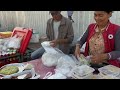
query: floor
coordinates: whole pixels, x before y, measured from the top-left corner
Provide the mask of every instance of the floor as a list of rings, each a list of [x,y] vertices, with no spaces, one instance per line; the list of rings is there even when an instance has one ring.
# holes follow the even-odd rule
[[[29,43],[28,48],[33,49],[31,50],[35,50],[41,47],[41,42],[37,42],[39,43]]]

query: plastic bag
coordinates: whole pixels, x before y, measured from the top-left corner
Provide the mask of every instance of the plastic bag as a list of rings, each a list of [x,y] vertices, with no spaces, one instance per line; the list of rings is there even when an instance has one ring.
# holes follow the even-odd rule
[[[74,67],[76,64],[74,60],[69,56],[67,55],[63,55],[58,61],[58,63],[56,67],[56,68],[65,67],[63,66],[68,67]]]
[[[21,44],[22,37],[17,37],[17,35],[16,35],[12,37],[11,38],[7,46],[9,47],[7,48],[12,48],[19,49]]]
[[[56,73],[51,76],[47,78],[49,79],[64,79],[68,78],[64,75],[60,73]]]
[[[50,41],[45,41],[41,43],[42,47],[44,48],[47,53],[55,53],[53,54],[59,53],[57,52],[61,50],[57,49],[56,49],[51,46],[50,45]]]
[[[59,53],[53,54],[55,53],[44,53],[42,56],[42,62],[45,66],[49,67],[56,66],[59,58],[64,54]]]
[[[5,39],[0,39],[0,45],[2,45],[6,46],[8,43],[10,39],[11,38],[3,38]]]
[[[8,47],[7,46],[10,39],[11,38],[3,38],[5,39],[0,39],[0,52],[2,52],[2,53],[7,51]]]
[[[80,57],[77,57],[81,65],[90,65],[90,57],[88,57],[90,56],[86,57],[82,54],[81,53]]]
[[[3,39],[0,39],[0,45],[3,45],[4,41],[3,43]]]
[[[55,72],[56,71],[63,74],[64,75],[68,77],[68,75],[72,68],[76,66],[76,64],[74,60],[69,56],[67,55],[62,56],[60,59],[59,58],[56,68]]]
[[[59,58],[65,54],[60,50],[56,48],[54,48],[50,46],[50,42],[48,41],[44,41],[46,42],[42,42],[41,44],[45,50],[46,51],[42,56],[42,62],[44,65],[49,67],[56,66]]]

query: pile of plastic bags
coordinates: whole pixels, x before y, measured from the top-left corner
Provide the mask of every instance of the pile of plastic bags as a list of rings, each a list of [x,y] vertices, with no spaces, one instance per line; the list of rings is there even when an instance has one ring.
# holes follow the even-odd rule
[[[10,53],[16,52],[16,50],[20,48],[21,43],[22,39],[22,37],[17,37],[17,35],[14,36],[9,38],[0,39],[0,55],[2,55]]]
[[[50,46],[50,42],[48,41],[44,41],[46,42],[42,42],[41,44],[43,48],[44,48],[46,52],[42,55],[42,62],[45,66],[50,67],[54,66],[57,68],[53,71],[55,71],[55,74],[51,75],[45,79],[62,79],[71,78],[72,76],[72,72],[71,72],[74,68],[82,65],[86,65],[89,66],[89,60],[86,60],[86,59],[82,54],[79,58],[78,56],[78,60],[76,59],[74,55],[67,55],[63,53],[63,52],[56,48],[54,48]]]

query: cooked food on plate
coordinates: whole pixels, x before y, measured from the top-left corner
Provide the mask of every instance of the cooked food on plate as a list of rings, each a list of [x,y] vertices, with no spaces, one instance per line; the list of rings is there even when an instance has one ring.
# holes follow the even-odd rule
[[[0,74],[8,75],[16,73],[20,70],[19,69],[17,66],[7,66],[3,67],[0,71]]]

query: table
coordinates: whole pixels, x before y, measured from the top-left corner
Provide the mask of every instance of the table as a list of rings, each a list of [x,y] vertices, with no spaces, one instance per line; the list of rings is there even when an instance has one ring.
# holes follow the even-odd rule
[[[38,59],[30,61],[26,62],[23,62],[23,64],[28,64],[26,63],[31,64],[32,64],[34,68],[36,73],[40,75],[40,79],[44,79],[43,78],[48,72],[52,72],[53,75],[54,73],[54,71],[55,67],[48,67],[44,66],[41,59]],[[0,78],[2,78],[1,75]]]
[[[55,72],[54,71],[55,67],[50,67],[44,66],[41,59],[35,59],[37,60],[27,61],[29,62],[24,62],[25,64],[29,63],[27,64],[32,64],[34,68],[36,73],[40,74],[40,79],[42,79],[47,73],[48,72],[52,72],[54,75]]]
[[[32,64],[34,68],[36,73],[40,75],[40,79],[44,79],[43,78],[48,72],[52,72],[52,74],[56,73],[54,71],[55,67],[50,67],[44,66],[41,59],[37,59],[35,60],[30,61],[26,62],[22,62],[25,64],[28,64],[26,63],[31,64]],[[99,73],[98,70],[95,70],[94,75],[97,75]]]

